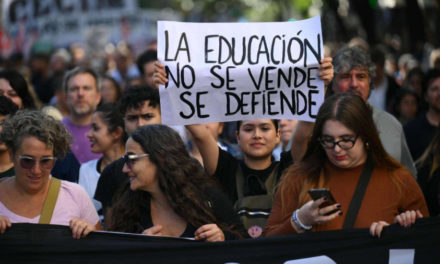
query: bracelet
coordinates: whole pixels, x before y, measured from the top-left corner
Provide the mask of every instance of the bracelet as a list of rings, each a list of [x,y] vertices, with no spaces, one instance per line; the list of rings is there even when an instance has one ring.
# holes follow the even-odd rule
[[[298,227],[303,230],[310,230],[312,227],[312,225],[304,225],[299,219],[297,215],[298,215],[299,208],[298,210],[297,208],[297,211],[296,209],[292,215],[291,220],[297,227]]]

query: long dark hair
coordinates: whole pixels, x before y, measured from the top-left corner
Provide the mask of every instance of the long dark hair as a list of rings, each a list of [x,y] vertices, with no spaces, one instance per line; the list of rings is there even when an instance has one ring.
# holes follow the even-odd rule
[[[301,174],[304,178],[304,182],[298,200],[298,207],[310,200],[306,190],[313,188],[326,187],[328,180],[328,175],[323,171],[327,158],[325,151],[318,141],[322,133],[324,124],[329,120],[337,120],[360,137],[365,145],[366,152],[371,158],[376,168],[384,168],[392,170],[402,166],[387,153],[382,145],[372,117],[372,110],[364,101],[361,97],[350,93],[335,94],[326,99],[319,110],[311,138],[303,160],[290,167],[286,172],[280,184],[279,189],[284,201],[293,200],[283,196],[288,196],[294,180]],[[399,180],[393,176],[392,180],[396,183],[399,190]]]
[[[190,224],[195,227],[210,223],[215,223],[221,226],[214,214],[209,201],[206,196],[206,190],[213,186],[209,178],[199,163],[194,159],[190,157],[180,136],[172,129],[164,125],[147,125],[137,129],[132,133],[131,138],[140,145],[145,153],[149,154],[149,159],[157,166],[157,176],[160,188],[167,198],[170,205],[177,214],[182,217]],[[131,191],[127,183],[118,196],[114,199],[115,203],[108,213],[106,220],[106,225],[108,230],[128,232],[140,232],[143,230],[139,221],[144,210],[149,210],[150,202],[150,193],[143,191]]]
[[[22,100],[23,108],[28,109],[34,109],[36,108],[34,100],[29,90],[28,85],[25,79],[18,71],[11,69],[5,69],[1,71],[0,72],[0,79],[4,78],[8,81],[10,85],[21,99]]]

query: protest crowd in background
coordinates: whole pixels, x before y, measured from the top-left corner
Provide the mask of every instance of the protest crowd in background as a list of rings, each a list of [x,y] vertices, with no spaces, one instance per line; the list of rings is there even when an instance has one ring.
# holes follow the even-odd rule
[[[316,72],[326,87],[324,104],[334,116],[318,113],[316,129],[311,122],[285,119],[279,120],[264,119],[169,126],[161,125],[163,116],[158,88],[172,80],[166,74],[164,61],[158,62],[157,42],[153,41],[136,53],[127,41],[118,42],[97,68],[93,61],[94,55],[77,43],[47,51],[32,50],[27,58],[18,52],[2,59],[0,67],[0,202],[0,233],[4,232],[12,223],[23,222],[39,223],[40,208],[46,210],[45,196],[52,193],[52,177],[62,180],[60,193],[74,209],[69,210],[57,203],[53,214],[63,220],[54,223],[69,225],[75,238],[83,237],[92,231],[100,229],[153,235],[184,236],[210,242],[312,231],[343,229],[345,214],[350,211],[352,197],[342,189],[354,190],[359,183],[335,180],[335,176],[347,177],[363,175],[370,157],[376,167],[370,172],[371,182],[362,183],[367,190],[359,214],[364,218],[348,227],[370,228],[372,235],[379,235],[384,227],[395,222],[407,227],[421,217],[437,217],[440,211],[440,47],[435,47],[428,53],[419,54],[403,53],[387,43],[370,43],[357,37],[343,43],[327,42],[324,34],[323,59]],[[65,128],[56,127],[66,146],[61,146],[45,131],[32,122],[32,118],[52,123],[60,121]],[[337,203],[321,207],[329,197],[312,200],[307,191],[312,188],[330,187]],[[348,117],[344,107],[353,107],[360,113],[355,117]],[[377,209],[383,200],[390,204],[387,208]],[[341,160],[354,158],[356,162],[345,164]],[[21,131],[16,139],[11,135],[15,130]],[[359,101],[354,106],[343,100]],[[354,100],[343,93],[354,93]],[[46,121],[41,113],[50,116],[50,121]],[[69,182],[79,183],[84,189]],[[64,155],[58,154],[60,146]]]

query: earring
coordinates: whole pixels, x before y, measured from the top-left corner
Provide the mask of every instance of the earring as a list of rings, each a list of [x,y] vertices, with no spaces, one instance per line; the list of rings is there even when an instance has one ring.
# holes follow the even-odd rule
[[[369,143],[367,141],[365,144],[366,149],[369,150]]]

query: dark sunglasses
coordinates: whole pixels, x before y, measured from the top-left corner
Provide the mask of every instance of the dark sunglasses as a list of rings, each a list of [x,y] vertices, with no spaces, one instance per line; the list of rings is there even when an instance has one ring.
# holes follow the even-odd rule
[[[24,169],[31,169],[35,167],[33,166],[36,166],[37,161],[34,157],[23,155],[22,156],[18,156],[20,166]],[[40,158],[39,163],[40,169],[45,170],[51,170],[54,166],[56,159],[56,157],[44,157]]]
[[[147,157],[150,155],[143,153],[145,154],[127,154],[122,157],[122,158],[124,162],[131,171],[132,168],[135,160],[136,160],[143,157]]]

